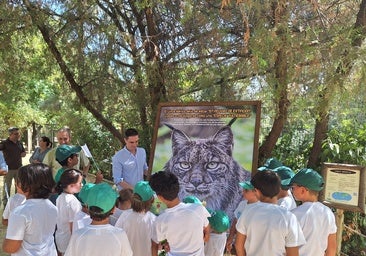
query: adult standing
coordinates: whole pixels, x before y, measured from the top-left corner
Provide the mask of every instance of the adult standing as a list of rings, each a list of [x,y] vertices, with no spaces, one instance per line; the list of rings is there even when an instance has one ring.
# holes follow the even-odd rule
[[[29,160],[30,163],[42,163],[43,160],[48,151],[51,150],[52,143],[48,137],[44,136],[42,136],[39,141],[39,147],[36,148],[33,153]]]
[[[125,146],[115,154],[112,158],[112,166],[113,178],[114,182],[119,190],[128,188],[133,189],[137,182],[142,181],[147,173],[148,167],[146,161],[146,152],[144,148],[138,147],[139,137],[138,131],[134,128],[130,128],[125,131]]]
[[[54,148],[49,151],[48,151],[43,160],[43,163],[46,164],[52,168],[53,178],[56,174],[58,170],[62,167],[58,162],[56,159],[56,149],[58,148]],[[58,130],[56,135],[57,137],[58,142],[58,146],[66,144],[71,146],[71,131],[69,127],[65,126]],[[77,165],[72,168],[82,171],[83,175],[87,175],[90,167],[90,163],[88,159],[83,151],[82,150],[79,154],[79,160]]]
[[[12,127],[8,129],[9,137],[4,141],[0,143],[0,150],[3,152],[5,160],[8,166],[8,171],[4,178],[3,195],[3,202],[4,208],[7,203],[8,197],[10,194],[13,178],[16,182],[18,170],[22,165],[22,157],[26,156],[25,150],[20,140],[21,135],[18,127]]]

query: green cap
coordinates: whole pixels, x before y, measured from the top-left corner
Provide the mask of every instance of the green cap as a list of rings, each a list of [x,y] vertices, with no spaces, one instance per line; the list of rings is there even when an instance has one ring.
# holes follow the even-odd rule
[[[213,229],[217,232],[221,233],[226,231],[226,230],[230,228],[230,220],[227,214],[223,211],[219,210],[215,211],[211,210],[208,209],[208,210],[211,215],[211,217],[208,217],[209,222],[212,229]]]
[[[116,191],[108,184],[104,182],[101,183],[97,184],[96,184],[89,189],[87,197],[85,202],[88,206],[89,208],[92,206],[96,206],[102,209],[104,211],[101,213],[106,213],[112,209],[115,206],[118,195]]]
[[[267,159],[264,165],[264,166],[258,168],[259,171],[262,171],[268,169],[272,170],[278,167],[283,166],[282,161],[281,163],[278,159],[274,158],[270,158],[268,159]]]
[[[87,199],[87,197],[91,188],[95,186],[95,184],[93,183],[85,183],[87,184],[83,185],[82,189],[80,191],[77,196],[82,202],[83,203],[85,203]]]
[[[188,203],[201,204],[202,206],[202,203],[196,196],[190,195],[186,197],[182,200],[184,203]]]
[[[64,144],[59,146],[56,149],[56,160],[60,162],[64,161],[66,159],[70,156],[74,154],[76,154],[80,152],[81,151],[81,147],[79,146],[73,146]]]
[[[311,190],[316,191],[321,191],[324,187],[324,181],[322,177],[319,173],[312,169],[308,168],[304,168],[300,170],[299,170],[291,180],[290,184],[294,184],[295,183],[301,186],[303,186]]]
[[[143,202],[145,202],[149,200],[154,196],[154,192],[147,181],[141,181],[137,182],[133,190],[133,193],[138,194],[141,198]]]
[[[250,181],[246,181],[244,182],[240,182],[239,184],[243,189],[250,190],[254,190],[254,186],[252,185]]]
[[[277,173],[281,180],[281,185],[287,187],[288,187],[290,183],[292,178],[293,178],[295,174],[292,169],[286,166],[281,166],[274,169],[272,170]]]

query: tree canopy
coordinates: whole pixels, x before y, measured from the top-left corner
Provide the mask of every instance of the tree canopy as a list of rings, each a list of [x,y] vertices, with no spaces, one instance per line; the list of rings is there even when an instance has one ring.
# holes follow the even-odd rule
[[[128,127],[135,127],[141,131],[142,144],[149,152],[157,107],[160,102],[262,100],[259,164],[271,156],[276,156],[295,169],[306,166],[319,170],[323,161],[365,164],[365,147],[361,145],[360,134],[364,131],[365,115],[365,69],[366,1],[297,1],[213,0],[208,1],[146,0],[142,1],[126,0],[65,0],[9,0],[0,2],[0,105],[2,137],[6,137],[6,127],[16,125],[23,129],[32,127],[35,135],[40,129],[53,130],[68,124],[82,143],[87,142],[96,152],[97,160],[109,159],[123,142],[122,130]]]
[[[364,2],[324,1],[320,3],[313,1],[271,1],[263,3],[256,1],[104,1],[28,1],[2,1],[0,10],[2,15],[0,35],[3,43],[1,47],[1,108],[5,126],[15,124],[24,128],[31,124],[56,126],[74,119],[73,114],[84,121],[92,119],[119,141],[123,143],[121,131],[126,127],[134,126],[142,130],[143,144],[149,148],[158,103],[168,101],[229,101],[259,99],[263,102],[260,156],[260,161],[276,153],[278,142],[290,130],[298,130],[298,136],[312,138],[301,160],[291,164],[318,167],[320,162],[321,146],[331,125],[337,125],[334,121],[344,114],[351,100],[354,110],[351,114],[361,115],[364,98],[360,89],[363,79],[363,43],[365,29]],[[75,126],[83,127],[82,123],[74,122]]]

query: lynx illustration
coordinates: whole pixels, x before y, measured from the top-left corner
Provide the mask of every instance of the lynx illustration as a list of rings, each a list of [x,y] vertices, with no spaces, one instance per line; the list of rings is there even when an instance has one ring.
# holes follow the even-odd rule
[[[233,134],[230,126],[225,126],[218,130],[215,135],[210,138],[192,140],[183,132],[168,125],[172,130],[171,138],[172,140],[172,157],[165,165],[164,170],[173,172],[178,177],[180,184],[180,192],[179,197],[182,199],[189,195],[193,195],[197,197],[202,201],[206,201],[206,207],[215,210],[221,209],[226,212],[232,220],[234,210],[242,199],[242,189],[238,183],[245,180],[249,180],[251,175],[249,171],[243,169],[232,157],[233,143]]]

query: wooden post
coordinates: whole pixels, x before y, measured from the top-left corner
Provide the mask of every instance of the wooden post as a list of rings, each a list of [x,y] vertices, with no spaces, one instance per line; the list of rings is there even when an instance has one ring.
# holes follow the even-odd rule
[[[336,209],[336,219],[337,231],[336,235],[337,239],[337,251],[336,255],[339,256],[341,255],[342,236],[343,231],[344,219],[344,210],[342,209]]]

